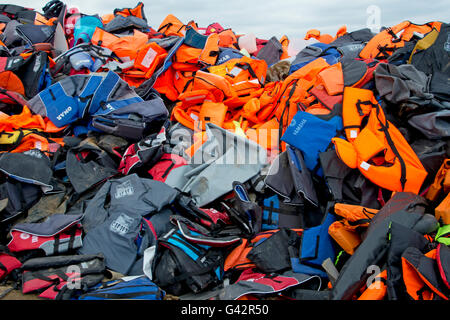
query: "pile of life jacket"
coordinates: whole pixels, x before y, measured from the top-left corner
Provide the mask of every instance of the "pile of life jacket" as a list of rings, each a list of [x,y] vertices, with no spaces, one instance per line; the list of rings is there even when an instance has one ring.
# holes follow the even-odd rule
[[[450,23],[433,21],[420,25],[406,20],[375,33],[368,28],[351,31],[344,25],[332,36],[311,28],[302,39],[279,38],[261,39],[251,33],[239,34],[215,21],[203,27],[170,14],[158,25],[150,25],[142,1],[134,7],[117,8],[107,15],[86,14],[58,0],[51,0],[40,11],[12,4],[0,4],[0,285],[0,299],[8,299],[13,291],[43,299],[72,300],[138,299],[163,300],[166,296],[200,300],[450,300]]]

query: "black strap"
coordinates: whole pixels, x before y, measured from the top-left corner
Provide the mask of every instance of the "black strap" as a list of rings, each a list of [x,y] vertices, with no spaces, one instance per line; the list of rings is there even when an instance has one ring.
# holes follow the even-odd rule
[[[288,121],[289,117],[289,106],[288,104],[295,91],[297,84],[297,82],[295,81],[289,93],[288,99],[285,102],[285,104],[282,113],[280,117],[279,128],[279,149],[281,146],[281,141],[283,133],[284,116],[287,108],[288,109],[287,118]]]
[[[371,219],[358,219],[360,220],[352,221],[348,221],[349,225],[354,226],[360,225],[363,224],[370,223]]]
[[[73,227],[70,233],[70,237],[69,241],[68,250],[72,250],[74,247],[74,242],[76,238],[77,227]]]
[[[296,209],[290,208],[280,209],[282,208],[274,208],[273,205],[273,201],[271,201],[271,206],[262,206],[262,209],[265,210],[269,211],[270,213],[274,212],[275,213],[291,215],[298,215],[298,213]]]
[[[187,81],[184,87],[183,88],[181,93],[184,93],[187,89],[190,84],[194,82],[193,81],[195,76],[194,74],[193,77]]]
[[[369,100],[363,101],[359,99],[358,100],[356,103],[356,107],[358,112],[360,116],[364,116],[364,113],[362,111],[361,105],[372,106],[372,108],[376,108],[377,106],[376,104],[372,103],[373,102]]]
[[[183,24],[177,31],[177,33],[181,31],[183,27],[184,27],[188,26]]]
[[[365,208],[363,206],[362,212],[364,215],[370,219],[372,218],[368,216],[371,215],[372,217],[378,212],[371,212]]]
[[[165,171],[162,176],[162,178],[165,178],[169,173],[175,165],[175,162],[172,161],[170,165]]]
[[[58,234],[53,238],[55,239],[54,242],[54,250],[53,254],[56,255],[58,255],[59,251],[60,239],[60,234]]]
[[[55,102],[56,98],[54,94],[50,88],[49,90],[48,90],[52,98],[52,100],[54,100]]]
[[[19,132],[19,136],[17,137],[16,141],[12,143],[10,149],[9,147],[9,151],[11,151],[15,149],[21,144],[23,139],[25,136],[25,135],[22,128],[18,128]],[[2,134],[4,134],[3,131]],[[13,135],[12,132],[11,135]]]
[[[169,27],[173,25],[174,24],[170,22],[160,27],[157,31],[158,32],[159,32],[164,29],[168,29]]]
[[[393,38],[398,39],[400,38],[393,32],[393,31],[391,27],[389,27],[386,29],[387,33],[389,33]]]
[[[401,156],[395,145],[389,132],[389,126],[388,122],[384,123],[378,118],[379,114],[380,108],[378,104],[376,107],[376,115],[378,120],[381,127],[380,131],[382,131],[385,135],[388,144],[391,148],[394,154],[399,160],[401,168],[401,173],[400,182],[402,187],[402,191],[404,190],[407,179],[406,178],[406,165],[404,160]]]
[[[361,128],[361,125],[351,125],[347,126],[343,126],[344,131],[345,129],[356,128]]]
[[[378,54],[374,57],[376,58],[374,59],[381,60],[389,58],[389,52],[393,52],[395,48],[391,47],[389,47],[386,45],[382,46],[378,45],[377,49],[379,50]]]
[[[32,272],[32,274],[35,278],[56,284],[56,285],[60,283],[62,281],[58,278],[51,278],[46,275],[45,275],[40,271],[34,271],[36,272]],[[67,281],[69,277],[63,272],[60,270],[55,270],[54,269],[53,274],[56,275],[65,281]]]

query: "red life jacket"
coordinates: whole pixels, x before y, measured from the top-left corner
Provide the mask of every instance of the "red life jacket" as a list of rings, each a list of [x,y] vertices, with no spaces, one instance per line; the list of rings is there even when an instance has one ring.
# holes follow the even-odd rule
[[[169,173],[174,169],[188,164],[186,159],[175,154],[164,153],[160,159],[148,172],[151,176],[153,180],[162,181],[160,182],[165,182]]]

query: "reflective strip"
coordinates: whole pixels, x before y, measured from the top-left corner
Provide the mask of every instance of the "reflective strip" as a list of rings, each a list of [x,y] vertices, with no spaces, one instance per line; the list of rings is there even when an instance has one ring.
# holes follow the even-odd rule
[[[364,161],[360,164],[360,167],[366,171],[370,168],[371,165]]]

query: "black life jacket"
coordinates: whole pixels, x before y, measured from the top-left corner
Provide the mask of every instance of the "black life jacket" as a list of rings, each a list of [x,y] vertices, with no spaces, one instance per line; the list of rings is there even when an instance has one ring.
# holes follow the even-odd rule
[[[210,287],[218,284],[222,281],[223,271],[223,253],[220,249],[204,245],[199,245],[188,241],[182,235],[176,227],[160,238],[156,256],[153,262],[153,279],[157,285],[171,294],[178,295],[189,292],[199,293]]]
[[[85,292],[102,281],[107,273],[104,261],[104,257],[100,254],[96,255],[82,255],[56,256],[30,259],[25,262],[22,267],[22,293],[38,293],[39,297],[57,300],[67,300],[78,294]]]
[[[13,223],[20,217],[26,214],[27,210],[38,201],[42,193],[39,187],[31,184],[20,182],[9,177],[4,183],[0,184],[0,198],[5,202],[5,206],[0,209],[0,225],[5,227],[9,224]]]
[[[450,24],[446,24],[442,23],[438,36],[432,45],[425,49],[413,53],[410,59],[412,64],[419,70],[430,76],[431,74],[431,80],[429,90],[437,99],[441,99],[447,102],[450,98],[450,83],[449,79],[450,75],[450,67],[449,63],[450,59]]]
[[[16,75],[17,75],[22,82],[25,90],[25,98],[31,99],[41,91],[51,85],[51,77],[49,71],[49,58],[47,53],[43,51],[39,51],[34,53],[26,59],[20,56],[8,57],[0,57],[0,71],[11,71]]]

